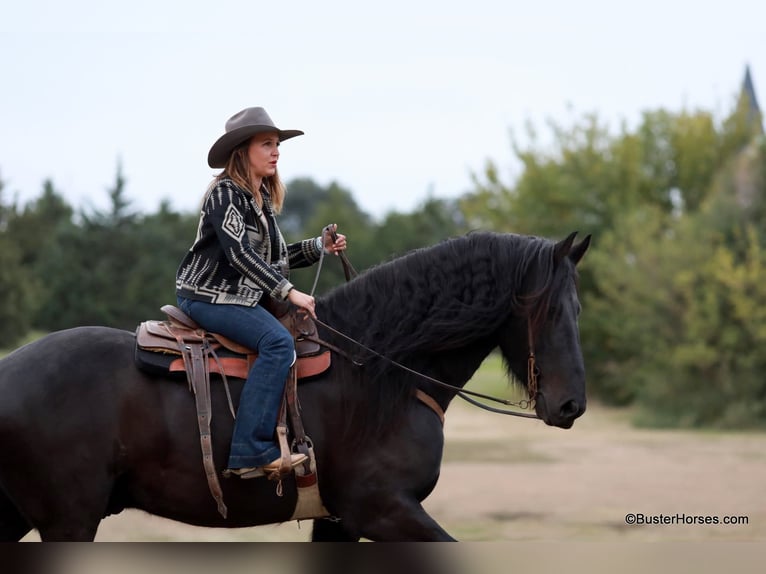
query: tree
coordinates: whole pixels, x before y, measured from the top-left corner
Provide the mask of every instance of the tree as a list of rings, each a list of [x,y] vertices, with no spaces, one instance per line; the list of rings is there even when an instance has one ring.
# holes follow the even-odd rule
[[[668,250],[677,248],[672,231],[674,221],[655,206],[647,206],[623,214],[615,228],[605,232],[598,239],[594,249],[589,250],[584,268],[589,270],[590,288],[581,292],[583,311],[580,321],[581,342],[587,366],[590,392],[608,404],[626,405],[632,403],[650,378],[654,376],[657,358],[666,352],[666,346],[673,334],[666,331],[676,318],[678,311],[668,284],[678,260],[668,258]]]
[[[107,211],[80,211],[80,225],[62,227],[57,234],[55,244],[47,250],[41,262],[41,268],[50,279],[47,283],[46,294],[38,316],[40,326],[49,330],[84,325],[104,325],[133,329],[138,318],[127,288],[136,269],[140,269],[140,261],[144,254],[139,248],[141,233],[139,215],[129,209],[130,203],[125,196],[125,180],[119,165],[114,186],[108,190],[111,205]]]
[[[328,200],[329,190],[321,186],[309,178],[297,178],[289,182],[285,208],[279,219],[280,229],[286,238],[297,238],[307,231],[308,224],[317,208]]]
[[[180,214],[172,211],[167,202],[162,202],[157,212],[140,218],[136,225],[134,236],[131,241],[138,256],[124,284],[124,302],[131,310],[130,317],[126,317],[126,321],[134,324],[144,319],[158,316],[160,307],[165,304],[175,304],[175,274],[179,264],[190,247],[195,236],[199,218],[198,214]]]
[[[30,326],[29,315],[29,310],[31,303],[30,293],[28,287],[31,281],[31,275],[23,263],[23,253],[19,245],[14,239],[11,232],[12,223],[17,215],[17,208],[15,204],[7,205],[3,200],[3,183],[0,179],[0,323],[3,327],[0,331],[0,345],[5,347],[14,345],[26,334]]]
[[[465,222],[457,201],[429,198],[411,213],[390,212],[375,232],[375,243],[383,258],[389,259],[415,249],[435,244],[448,238],[466,232]]]

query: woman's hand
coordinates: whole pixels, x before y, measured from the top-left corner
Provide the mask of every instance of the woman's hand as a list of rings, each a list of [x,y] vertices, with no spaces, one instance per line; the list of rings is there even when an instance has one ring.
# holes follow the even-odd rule
[[[341,234],[336,234],[336,240],[333,242],[332,235],[337,229],[337,224],[330,224],[325,229],[327,232],[323,234],[324,238],[324,249],[326,253],[331,253],[338,256],[340,252],[346,249],[347,245],[346,236]]]
[[[313,296],[304,293],[294,288],[289,291],[287,298],[290,302],[300,309],[308,313],[312,318],[316,319],[315,308],[315,300]]]

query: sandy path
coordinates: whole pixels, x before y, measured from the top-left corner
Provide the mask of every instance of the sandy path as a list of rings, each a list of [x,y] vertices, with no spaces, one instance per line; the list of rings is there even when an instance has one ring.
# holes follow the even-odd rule
[[[621,415],[594,408],[569,431],[546,428],[541,423],[515,420],[496,420],[496,415],[454,410],[447,451],[481,437],[483,449],[474,448],[473,459],[487,458],[490,453],[509,453],[505,462],[455,462],[445,465],[441,485],[427,502],[428,509],[452,532],[463,540],[698,540],[703,539],[766,540],[766,434],[743,433],[697,433],[642,430],[630,427]],[[625,523],[625,514],[672,515],[677,524],[632,526]],[[683,524],[693,516],[722,517],[731,515],[749,517],[746,525]]]

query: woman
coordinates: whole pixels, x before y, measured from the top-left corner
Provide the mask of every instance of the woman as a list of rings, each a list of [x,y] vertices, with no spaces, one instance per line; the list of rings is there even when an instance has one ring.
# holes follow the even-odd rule
[[[208,157],[210,167],[224,169],[214,179],[205,195],[196,239],[177,271],[176,286],[179,307],[205,329],[219,333],[258,352],[259,356],[249,373],[240,398],[228,463],[231,472],[244,478],[272,472],[280,466],[280,450],[274,437],[280,403],[289,369],[295,359],[294,343],[290,334],[264,306],[269,298],[289,302],[315,317],[314,297],[297,290],[288,280],[290,268],[309,266],[319,260],[322,251],[337,254],[346,247],[346,237],[339,234],[334,242],[330,236],[311,238],[287,246],[274,218],[282,209],[285,191],[277,170],[280,142],[299,135],[303,131],[278,129],[263,108],[255,107],[241,111],[226,122],[226,131],[211,147]],[[292,467],[305,462],[305,454],[292,454]]]

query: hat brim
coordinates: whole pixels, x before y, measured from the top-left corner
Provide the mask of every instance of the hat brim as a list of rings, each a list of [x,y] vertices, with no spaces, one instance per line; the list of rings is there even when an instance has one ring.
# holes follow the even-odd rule
[[[208,163],[211,168],[223,168],[226,164],[232,151],[240,144],[244,142],[254,135],[261,133],[273,132],[278,134],[279,140],[283,141],[297,136],[304,135],[304,132],[299,130],[280,130],[268,125],[251,125],[238,128],[224,134],[214,143],[209,152],[208,157]]]

